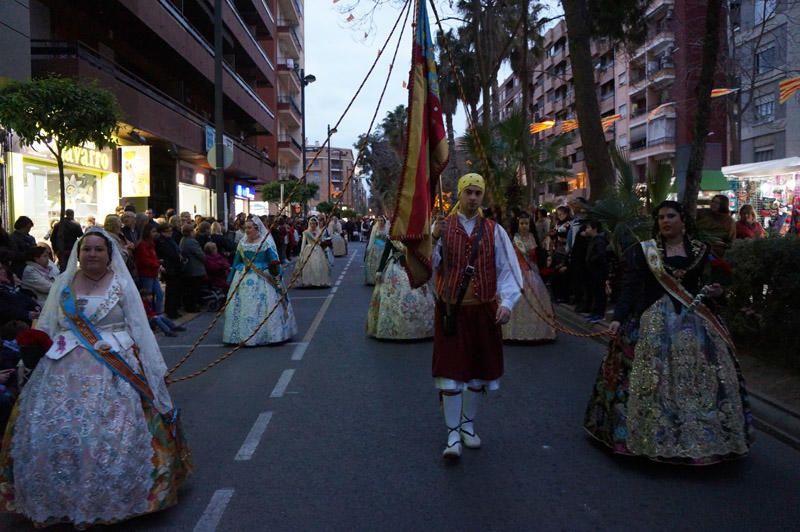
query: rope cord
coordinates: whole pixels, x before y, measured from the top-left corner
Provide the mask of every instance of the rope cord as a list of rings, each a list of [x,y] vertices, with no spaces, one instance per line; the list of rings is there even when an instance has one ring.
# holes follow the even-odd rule
[[[311,256],[310,252],[294,272],[286,289],[275,304],[251,334],[237,345],[201,369],[182,377],[174,379],[168,379],[168,384],[189,380],[201,375],[239,351],[267,322],[288,295],[288,290],[294,286]],[[356,160],[343,186],[342,193],[347,190],[355,173],[355,169],[363,157],[368,140],[376,120],[392,74],[395,62],[410,11],[408,8],[411,0],[407,0],[392,30],[392,34],[405,13],[405,18],[388,71],[387,77],[367,131],[358,149]],[[201,338],[191,350],[195,350],[200,341],[206,336],[218,318],[219,313]],[[182,365],[191,353],[189,353],[174,367],[170,371],[167,376],[171,374]],[[313,242],[311,250],[318,246],[323,236],[323,230]],[[344,194],[340,194],[335,203],[334,209],[341,204]],[[337,126],[351,106],[356,94],[337,123]],[[237,288],[246,275],[246,269],[236,286]],[[374,64],[367,75],[371,74],[374,69]],[[366,81],[366,78],[359,88],[359,92]],[[233,296],[231,295],[226,302],[226,306]],[[384,49],[390,40],[387,39]],[[326,142],[331,141],[329,136]]]
[[[467,109],[467,101],[461,77],[456,67],[451,50],[447,41],[443,39],[445,53],[450,64],[453,72],[469,126],[475,133],[475,142],[477,149],[479,158],[486,174],[487,178],[491,177],[491,172],[488,158],[481,141],[480,137],[477,133],[477,127]],[[555,316],[549,317],[542,314],[529,299],[523,286],[515,276],[512,276],[526,302],[538,316],[555,329],[566,334],[578,337],[594,337],[610,334],[606,331],[601,331],[593,333],[583,333],[569,329],[560,324],[555,318]],[[436,21],[438,27],[443,36],[445,33],[434,1],[430,2]],[[533,290],[528,290],[533,293],[540,306],[541,303]],[[508,255],[506,250],[506,259],[511,260]],[[483,111],[488,113],[488,107]],[[515,256],[512,260],[518,260]]]

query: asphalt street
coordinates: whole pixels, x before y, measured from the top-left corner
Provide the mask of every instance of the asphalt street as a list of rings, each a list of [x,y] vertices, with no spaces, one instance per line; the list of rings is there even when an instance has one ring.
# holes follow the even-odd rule
[[[561,335],[555,344],[506,346],[506,372],[501,389],[485,400],[476,425],[485,445],[479,451],[466,450],[460,462],[449,464],[440,459],[446,433],[430,374],[431,342],[399,343],[374,341],[365,336],[366,311],[372,288],[363,285],[363,244],[350,244],[350,256],[336,259],[334,279],[341,279],[333,289],[300,289],[290,291],[300,331],[292,342],[280,346],[245,349],[198,378],[171,386],[174,401],[182,408],[185,427],[193,451],[195,470],[174,508],[117,525],[110,530],[244,531],[317,530],[651,530],[796,530],[800,521],[800,453],[761,432],[748,459],[704,468],[669,466],[637,459],[613,457],[588,439],[582,428],[583,412],[604,348],[595,341]],[[161,345],[169,366],[181,357],[211,321],[210,313],[189,322],[187,332],[176,338],[164,338]],[[179,375],[198,369],[227,350],[221,345],[221,321]],[[0,530],[28,530],[33,528],[19,517],[0,516]]]

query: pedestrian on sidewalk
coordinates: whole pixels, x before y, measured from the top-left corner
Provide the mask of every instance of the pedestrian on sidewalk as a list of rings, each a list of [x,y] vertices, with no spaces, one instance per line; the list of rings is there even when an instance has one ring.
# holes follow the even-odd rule
[[[752,425],[747,396],[732,341],[727,331],[705,301],[723,295],[719,284],[704,284],[703,276],[709,255],[709,245],[692,238],[691,222],[678,201],[664,201],[657,207],[652,239],[630,248],[626,254],[623,287],[609,331],[614,337],[600,368],[585,415],[584,426],[589,434],[618,454],[643,456],[658,461],[695,465],[704,465],[746,456],[751,443]]]
[[[64,219],[56,223],[53,228],[50,239],[55,253],[58,260],[58,265],[60,272],[65,269],[70,253],[75,241],[82,236],[83,232],[82,228],[74,219],[74,209],[66,209]]]
[[[436,388],[440,391],[447,433],[447,443],[443,453],[444,458],[460,458],[463,443],[468,449],[482,446],[474,425],[481,397],[488,390],[497,390],[503,373],[502,325],[510,321],[511,311],[521,294],[522,278],[513,246],[503,226],[483,217],[480,209],[485,190],[485,181],[479,174],[470,173],[461,177],[458,183],[458,201],[449,217],[437,219],[432,232],[435,243],[432,260],[436,273],[436,303],[432,372]]]
[[[165,285],[164,310],[169,319],[176,319],[180,317],[179,310],[183,292],[183,279],[182,275],[184,260],[178,245],[173,236],[173,226],[167,223],[162,223],[158,229],[159,237],[156,241],[156,252],[164,268],[163,277]]]
[[[598,323],[605,319],[605,314],[607,302],[606,291],[606,283],[609,273],[608,248],[609,244],[604,232],[601,223],[595,220],[587,220],[584,225],[583,235],[588,241],[586,256],[586,269],[588,276],[588,306],[590,314],[587,320],[591,323]]]

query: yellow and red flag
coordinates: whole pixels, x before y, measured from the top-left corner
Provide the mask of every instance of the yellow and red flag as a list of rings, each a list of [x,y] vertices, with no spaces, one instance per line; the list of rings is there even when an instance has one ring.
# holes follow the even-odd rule
[[[669,111],[674,111],[675,102],[669,102],[660,105],[653,109],[648,115],[648,120],[652,120],[657,117]]]
[[[561,122],[560,127],[561,133],[564,134],[573,131],[579,127],[577,119],[568,119]]]
[[[601,118],[601,122],[604,133],[617,121],[622,118],[620,114],[616,114]]]
[[[549,129],[555,126],[556,122],[552,120],[548,120],[540,122],[535,122],[530,125],[530,134],[533,135],[538,133]]]
[[[443,121],[434,51],[426,5],[426,0],[418,0],[416,29],[412,46],[412,63],[409,78],[409,95],[406,154],[390,231],[391,238],[401,240],[406,246],[406,270],[412,287],[419,287],[430,279],[432,272],[431,208],[435,196],[439,177],[449,161],[447,137]]]
[[[727,95],[735,92],[739,90],[738,88],[719,88],[717,89],[712,89],[711,94],[711,98],[715,98]]]
[[[779,84],[779,103],[784,104],[794,93],[800,89],[800,77],[796,77],[783,80]]]

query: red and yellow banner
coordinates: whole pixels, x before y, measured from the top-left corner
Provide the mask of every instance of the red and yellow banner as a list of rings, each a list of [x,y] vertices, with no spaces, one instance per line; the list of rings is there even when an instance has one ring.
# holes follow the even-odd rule
[[[550,129],[555,126],[556,122],[552,120],[545,120],[547,121],[537,122],[531,123],[529,130],[531,135]]]
[[[652,120],[657,117],[660,116],[669,111],[674,111],[675,102],[669,102],[660,105],[653,109],[648,115],[648,120]]]
[[[783,80],[779,84],[779,103],[783,104],[796,92],[800,89],[800,77],[796,77]]]
[[[406,154],[391,228],[391,238],[401,240],[406,246],[406,268],[411,286],[418,287],[427,282],[431,276],[432,239],[430,229],[431,211],[439,176],[447,165],[449,159],[447,138],[443,121],[434,51],[426,5],[426,0],[418,0],[416,28],[412,49],[412,63],[409,78],[409,95]]]
[[[560,130],[562,134],[564,134],[576,130],[579,126],[577,119],[568,119],[561,122],[560,126]]]
[[[616,114],[601,118],[601,122],[604,133],[617,121],[622,118],[620,114]]]
[[[735,92],[739,90],[738,88],[719,88],[717,89],[712,89],[711,94],[711,98],[715,98],[727,95]]]

